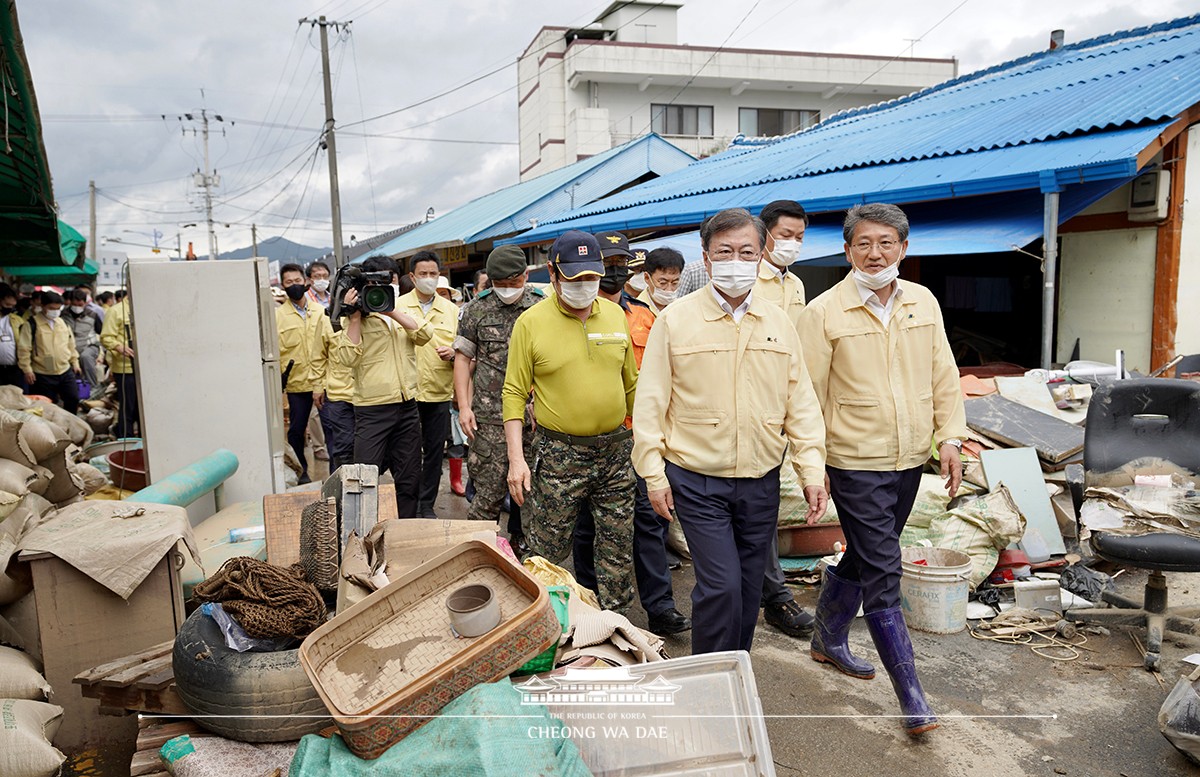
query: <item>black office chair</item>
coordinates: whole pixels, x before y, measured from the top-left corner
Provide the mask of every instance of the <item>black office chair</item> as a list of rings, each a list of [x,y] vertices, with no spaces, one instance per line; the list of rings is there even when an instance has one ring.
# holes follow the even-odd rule
[[[1194,478],[1200,471],[1200,383],[1191,380],[1160,379],[1126,379],[1097,388],[1089,405],[1085,434],[1083,483],[1086,487],[1131,485],[1136,474],[1180,474]],[[1093,530],[1090,545],[1097,556],[1120,565],[1150,570],[1142,604],[1106,591],[1102,598],[1114,607],[1071,610],[1071,618],[1110,625],[1147,626],[1145,668],[1154,671],[1159,669],[1163,629],[1194,635],[1200,634],[1200,607],[1168,609],[1167,583],[1164,572],[1200,572],[1200,539],[1168,532],[1153,532],[1135,537]]]
[[[1200,373],[1200,354],[1191,354],[1183,357],[1179,363],[1175,366],[1175,377],[1179,378],[1188,373]]]

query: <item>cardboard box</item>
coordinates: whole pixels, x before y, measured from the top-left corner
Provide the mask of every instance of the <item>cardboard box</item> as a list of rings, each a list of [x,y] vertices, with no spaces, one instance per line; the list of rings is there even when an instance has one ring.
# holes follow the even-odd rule
[[[344,558],[338,591],[337,608],[339,612],[365,598],[374,590],[398,578],[448,549],[472,539],[481,539],[494,547],[499,526],[496,522],[429,519],[387,519],[379,522],[362,544],[366,553],[357,553],[348,544]],[[375,584],[367,584],[374,577]],[[382,572],[386,579],[377,577]]]

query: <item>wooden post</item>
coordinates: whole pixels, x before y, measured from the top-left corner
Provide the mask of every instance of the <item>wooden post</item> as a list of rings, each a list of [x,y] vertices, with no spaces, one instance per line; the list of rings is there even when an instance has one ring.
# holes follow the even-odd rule
[[[1186,167],[1187,132],[1183,132],[1171,139],[1163,149],[1164,167],[1171,175],[1168,216],[1157,226],[1156,268],[1153,306],[1151,368],[1164,364],[1175,356],[1175,339],[1178,322],[1177,305]]]

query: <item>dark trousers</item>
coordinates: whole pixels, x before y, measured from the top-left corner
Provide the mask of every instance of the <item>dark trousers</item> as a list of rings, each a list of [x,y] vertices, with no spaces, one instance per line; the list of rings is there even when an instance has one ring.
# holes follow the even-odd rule
[[[287,392],[289,411],[289,422],[286,437],[289,444],[293,450],[301,467],[302,474],[308,476],[308,464],[305,453],[306,430],[313,405],[313,392]]]
[[[431,513],[436,500],[440,483],[447,440],[450,435],[450,401],[442,402],[417,402],[420,426],[422,453],[420,484],[418,498],[419,508]]]
[[[118,438],[134,437],[140,429],[140,410],[135,375],[131,373],[115,373],[114,377],[117,389],[117,399],[119,406],[118,414],[119,418],[116,431]]]
[[[73,414],[77,413],[79,401],[78,383],[73,370],[69,369],[60,375],[44,375],[35,373],[35,381],[28,391],[32,394],[44,396],[54,401],[62,401],[64,409]]]
[[[648,499],[645,480],[639,476],[637,480],[634,508],[633,560],[639,600],[648,615],[657,616],[675,608],[671,576],[666,553],[666,538],[669,524],[654,512]],[[595,591],[596,582],[594,556],[595,525],[589,507],[584,504],[578,517],[573,539],[573,561],[577,582]]]
[[[765,565],[771,537],[776,531],[780,495],[778,466],[760,478],[726,478],[705,476],[666,462],[666,474],[671,486],[676,510],[691,551],[696,580],[692,595],[692,654],[740,649],[750,651],[759,611]]]
[[[19,366],[15,365],[0,365],[0,385],[13,385],[19,387],[22,392],[26,391],[27,385],[24,375]]]
[[[331,462],[331,471],[352,461],[354,451],[355,421],[354,406],[348,401],[326,401],[322,409],[322,422],[326,437],[326,444]]]
[[[779,560],[778,547],[778,531],[773,531],[766,561],[766,569],[763,582],[761,605],[765,607],[770,604],[782,604],[794,600],[794,596],[791,590],[787,587],[785,575]]]
[[[420,422],[415,399],[403,402],[374,406],[355,406],[355,435],[353,463],[372,464],[378,467],[381,474],[386,470],[391,472],[395,484],[398,518],[413,518],[418,516],[418,495],[421,461]]]
[[[848,470],[827,467],[831,493],[848,546],[836,569],[837,575],[847,581],[859,583],[862,587],[864,613],[870,613],[900,606],[901,559],[899,537],[907,521],[919,489],[922,466],[897,472]]]

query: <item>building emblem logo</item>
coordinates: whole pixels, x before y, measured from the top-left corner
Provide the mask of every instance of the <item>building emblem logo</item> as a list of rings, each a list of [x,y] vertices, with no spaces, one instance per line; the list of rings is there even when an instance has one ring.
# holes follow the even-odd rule
[[[522,705],[551,705],[594,706],[619,704],[658,706],[674,704],[674,695],[682,688],[660,676],[648,681],[646,677],[631,675],[626,668],[610,669],[567,669],[565,674],[544,679],[535,677],[513,687],[522,693]]]

